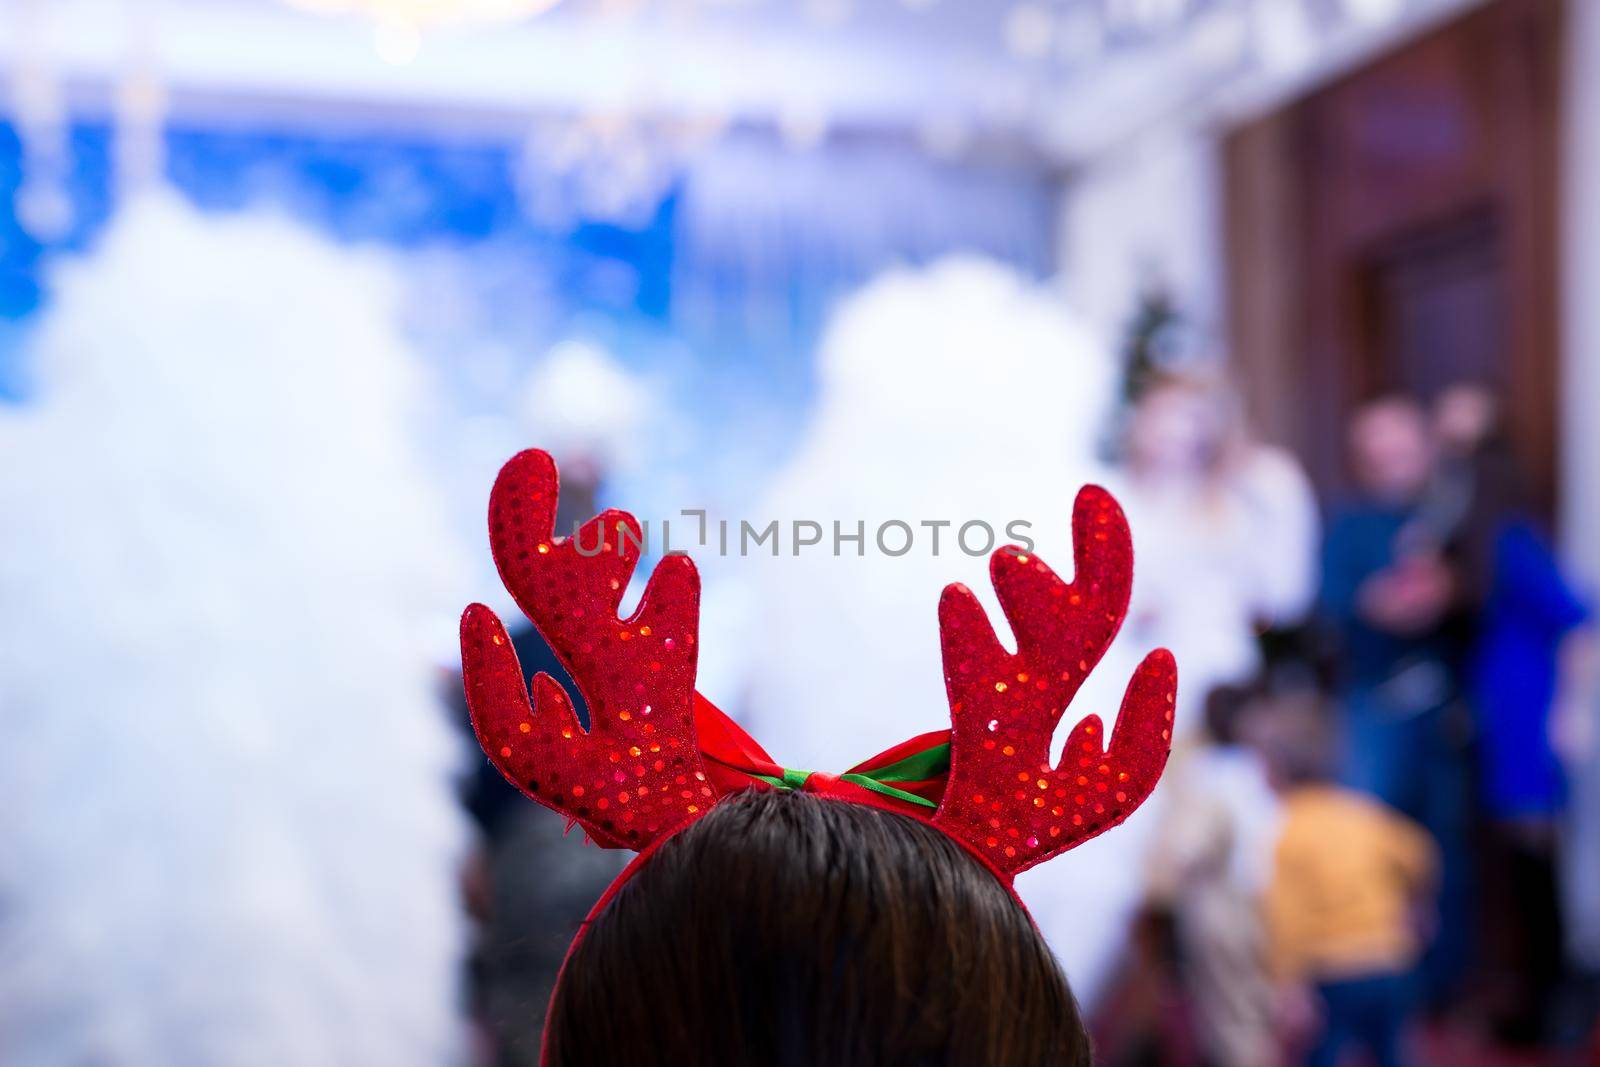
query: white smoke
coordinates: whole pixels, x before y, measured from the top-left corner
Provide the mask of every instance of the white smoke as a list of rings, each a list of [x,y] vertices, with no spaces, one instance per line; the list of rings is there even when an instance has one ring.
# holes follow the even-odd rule
[[[204,216],[158,193],[122,207],[94,253],[59,267],[31,352],[39,393],[30,405],[0,413],[0,811],[0,1060],[8,1064],[249,1065],[443,1064],[457,1060],[456,978],[461,939],[452,876],[464,836],[449,787],[457,747],[439,705],[430,655],[448,638],[459,601],[459,552],[409,442],[421,383],[396,326],[400,289],[376,255],[339,249],[278,218]]]
[[[552,454],[559,464],[579,460],[606,471],[632,458],[650,404],[644,386],[603,349],[586,341],[568,340],[554,345],[532,372],[524,388],[524,409],[528,425],[536,430],[539,446]]]
[[[1070,572],[1066,527],[1074,492],[1098,472],[1092,449],[1108,399],[1109,367],[1059,304],[1008,269],[987,261],[962,258],[943,261],[924,272],[893,272],[867,287],[840,310],[822,344],[818,407],[794,457],[779,474],[758,511],[786,528],[797,519],[822,524],[824,543],[795,557],[786,542],[777,559],[755,554],[737,566],[759,589],[750,641],[749,717],[781,757],[821,770],[846,757],[863,758],[947,719],[934,613],[942,585],[957,580],[987,591],[987,557],[964,554],[956,543],[962,523],[982,519],[1004,544],[1006,524],[1026,520],[1046,557]],[[913,527],[912,551],[889,557],[877,547],[877,530],[894,519]],[[833,556],[833,526],[836,519],[848,535],[865,522],[864,555],[849,541]],[[940,530],[937,556],[927,522],[950,521]],[[986,537],[974,526],[968,544],[981,552]],[[906,537],[891,530],[884,542],[897,552]]]

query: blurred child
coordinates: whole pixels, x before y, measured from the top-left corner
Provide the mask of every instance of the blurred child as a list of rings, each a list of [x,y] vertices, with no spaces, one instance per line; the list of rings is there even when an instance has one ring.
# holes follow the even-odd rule
[[[1402,1030],[1407,1015],[1409,979],[1423,948],[1417,920],[1420,906],[1431,892],[1438,864],[1435,847],[1423,829],[1371,797],[1330,783],[1328,745],[1318,717],[1301,709],[1283,709],[1257,730],[1274,787],[1283,799],[1283,818],[1264,906],[1274,975],[1289,988],[1312,991],[1319,1021],[1307,1062],[1312,1067],[1333,1067],[1349,1045],[1363,1048],[1382,1067],[1403,1065]]]
[[[1217,686],[1205,697],[1206,742],[1173,760],[1167,804],[1151,862],[1151,900],[1172,913],[1185,995],[1192,1006],[1197,1039],[1205,1063],[1220,1067],[1272,1067],[1279,1054],[1260,905],[1278,828],[1279,806],[1258,753],[1240,742],[1251,718],[1263,713],[1263,693],[1255,686]]]

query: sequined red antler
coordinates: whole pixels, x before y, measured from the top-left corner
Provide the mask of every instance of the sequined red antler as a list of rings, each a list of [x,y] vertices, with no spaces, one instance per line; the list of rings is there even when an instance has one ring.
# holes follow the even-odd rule
[[[591,728],[585,733],[562,686],[544,673],[534,678],[532,707],[519,663],[499,618],[478,603],[466,609],[461,626],[464,682],[475,729],[485,752],[504,775],[532,798],[578,821],[595,841],[603,846],[640,849],[703,813],[720,792],[704,773],[694,726],[699,577],[688,557],[669,554],[657,567],[633,616],[620,620],[618,608],[638,559],[642,538],[635,518],[612,509],[591,520],[571,539],[553,535],[559,479],[552,459],[533,449],[515,456],[500,472],[491,495],[489,514],[492,550],[504,584],[574,678],[590,707]]]
[[[1119,630],[1132,592],[1132,547],[1122,510],[1105,490],[1090,485],[1079,493],[1073,512],[1075,580],[1067,585],[1039,559],[1010,546],[991,556],[991,578],[1017,642],[1017,654],[1005,652],[973,592],[958,583],[946,588],[939,607],[943,655],[952,719],[950,776],[934,824],[967,842],[1001,871],[1013,875],[1063,852],[1124,820],[1154,789],[1170,749],[1177,668],[1169,652],[1158,649],[1143,660],[1127,690],[1108,749],[1102,747],[1102,722],[1096,714],[1085,718],[1072,730],[1059,766],[1049,765],[1050,738],[1071,700]]]

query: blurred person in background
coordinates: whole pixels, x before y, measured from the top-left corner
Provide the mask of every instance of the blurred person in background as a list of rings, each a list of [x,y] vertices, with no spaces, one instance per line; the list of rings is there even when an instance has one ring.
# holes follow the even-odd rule
[[[1207,1067],[1272,1067],[1279,1059],[1273,990],[1269,977],[1261,903],[1270,870],[1280,811],[1260,754],[1244,742],[1262,711],[1266,693],[1257,685],[1216,686],[1205,698],[1205,738],[1174,771],[1167,785],[1168,811],[1157,834],[1150,869],[1152,904],[1173,915],[1182,987],[1192,1007],[1199,1046]]]
[[[464,870],[463,884],[468,909],[478,926],[469,969],[470,997],[479,1031],[481,1060],[496,1067],[533,1067],[539,1063],[544,1018],[566,950],[591,906],[624,865],[620,854],[590,846],[582,833],[572,834],[565,818],[527,800],[484,758],[473,735],[459,675],[450,688],[471,754],[471,770],[462,782],[463,801],[480,834]],[[556,454],[563,475],[555,527],[559,536],[568,536],[600,511],[606,477],[626,456],[644,413],[645,395],[636,381],[603,349],[573,340],[553,347],[529,379],[523,406],[529,443]],[[563,683],[585,728],[589,713],[582,695],[545,640],[518,611],[509,634],[526,680],[545,672]]]
[[[1275,849],[1263,908],[1274,977],[1282,984],[1286,1030],[1308,1030],[1313,1035],[1305,1062],[1311,1067],[1335,1067],[1349,1048],[1363,1049],[1379,1067],[1399,1067],[1406,1062],[1403,1033],[1412,999],[1411,976],[1421,954],[1420,918],[1433,886],[1438,861],[1435,846],[1422,828],[1371,796],[1333,784],[1323,716],[1300,701],[1281,704],[1255,726],[1255,737],[1283,803],[1282,823]]]
[[[1469,809],[1467,735],[1457,714],[1463,646],[1459,618],[1462,579],[1445,546],[1452,526],[1436,521],[1433,503],[1437,450],[1427,412],[1408,397],[1385,396],[1361,406],[1352,418],[1349,443],[1358,496],[1333,514],[1324,546],[1322,606],[1340,653],[1339,703],[1345,757],[1340,776],[1345,785],[1365,792],[1424,824],[1442,851],[1440,930],[1428,958],[1426,990],[1431,1008],[1444,1007],[1457,992],[1466,960],[1470,911],[1467,848]]]
[[[1157,793],[1146,837],[1123,836],[1127,847],[1141,850],[1147,882],[1133,944],[1150,950],[1127,953],[1105,1007],[1108,1018],[1126,1015],[1145,999],[1153,981],[1173,983],[1194,999],[1202,1043],[1210,1056],[1254,1055],[1261,1004],[1249,981],[1249,924],[1239,918],[1240,879],[1248,880],[1248,839],[1260,825],[1246,797],[1264,792],[1252,785],[1250,760],[1230,748],[1207,745],[1202,721],[1208,693],[1251,683],[1262,669],[1261,631],[1298,624],[1313,601],[1316,585],[1317,511],[1309,482],[1293,457],[1250,436],[1236,396],[1219,369],[1203,357],[1142,358],[1137,345],[1126,363],[1125,395],[1131,402],[1121,422],[1120,465],[1110,480],[1135,529],[1138,574],[1124,632],[1134,648],[1150,641],[1171,648],[1184,662],[1168,781]],[[1169,918],[1182,962],[1176,975],[1160,950]],[[1210,880],[1192,903],[1175,889],[1203,871]],[[1235,990],[1210,984],[1222,972],[1238,983]],[[1271,798],[1258,812],[1270,816]]]
[[[1556,865],[1559,825],[1568,794],[1558,749],[1595,697],[1591,669],[1595,644],[1589,609],[1567,581],[1542,529],[1520,498],[1519,481],[1501,430],[1498,401],[1488,387],[1462,382],[1443,391],[1433,407],[1435,431],[1443,451],[1436,497],[1453,503],[1460,515],[1454,540],[1465,584],[1476,592],[1468,680],[1480,737],[1481,803],[1487,822],[1484,838],[1484,928],[1495,1031],[1513,1043],[1533,1043],[1550,1036],[1551,1010],[1564,972],[1561,906]]]
[[[1460,582],[1458,598],[1467,614],[1480,612],[1489,596],[1494,568],[1494,542],[1509,512],[1525,511],[1520,474],[1501,423],[1499,402],[1489,385],[1465,380],[1443,388],[1432,403],[1430,416],[1438,453],[1436,468],[1419,515],[1420,530],[1413,537],[1423,537],[1443,547],[1454,563]],[[1469,634],[1475,619],[1463,618]]]
[[[544,1018],[567,947],[591,906],[624,865],[618,854],[590,846],[582,833],[572,834],[566,819],[544,807],[530,804],[486,761],[477,757],[462,784],[462,798],[479,836],[463,870],[464,902],[477,927],[469,968],[470,1001],[479,1031],[481,1061],[499,1067],[533,1067],[539,1063]],[[527,621],[519,621],[508,632],[526,681],[543,672],[559,680],[571,695],[580,720],[587,728],[588,712],[584,699],[547,643]],[[569,531],[597,513],[598,467],[573,458],[564,466],[556,529]],[[450,687],[461,724],[471,740],[471,726],[458,675]]]
[[[1600,645],[1591,641],[1579,643],[1563,642],[1560,685],[1551,714],[1553,741],[1568,780],[1568,796],[1559,853],[1562,896],[1565,907],[1565,944],[1569,961],[1590,989],[1590,1037],[1592,1053],[1600,1057],[1600,1021],[1593,1012],[1596,988],[1600,988]]]
[[[1318,526],[1315,498],[1303,470],[1289,454],[1250,437],[1233,390],[1213,371],[1155,373],[1140,387],[1126,426],[1122,469],[1115,488],[1137,533],[1140,570],[1127,624],[1136,642],[1164,644],[1184,659],[1187,698],[1180,693],[1176,730],[1180,740],[1198,730],[1203,697],[1215,686],[1249,681],[1262,664],[1258,635],[1262,630],[1297,625],[1311,607],[1316,593]]]

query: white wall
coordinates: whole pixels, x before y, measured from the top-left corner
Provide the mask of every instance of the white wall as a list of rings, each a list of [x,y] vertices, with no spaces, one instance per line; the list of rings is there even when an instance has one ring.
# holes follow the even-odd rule
[[[1561,534],[1568,557],[1590,587],[1600,586],[1600,420],[1595,409],[1600,403],[1600,2],[1574,0],[1567,5],[1568,43],[1564,128],[1562,247],[1562,497]]]
[[[1223,267],[1222,255],[1219,145],[1215,133],[1187,117],[1173,117],[1091,160],[1075,173],[1063,193],[1060,240],[1063,292],[1100,338],[1119,340],[1147,280],[1160,279],[1196,324],[1209,331],[1221,327]]]

